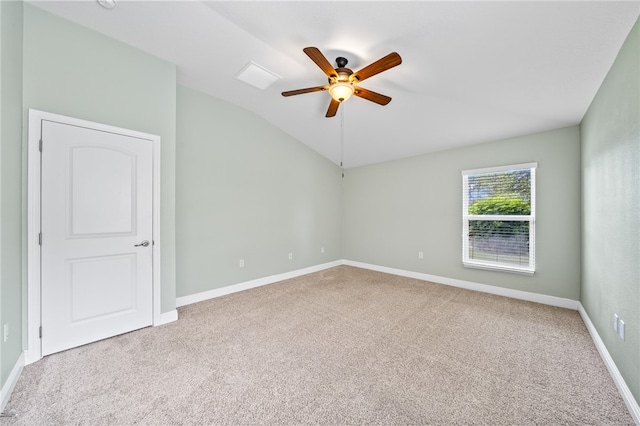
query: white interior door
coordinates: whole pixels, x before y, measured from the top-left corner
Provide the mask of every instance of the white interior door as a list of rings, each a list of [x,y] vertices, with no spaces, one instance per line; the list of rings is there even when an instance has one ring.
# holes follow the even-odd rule
[[[152,240],[153,200],[153,148],[150,140],[78,126],[42,120],[41,203],[41,290],[42,356],[46,355],[151,325],[153,318]]]

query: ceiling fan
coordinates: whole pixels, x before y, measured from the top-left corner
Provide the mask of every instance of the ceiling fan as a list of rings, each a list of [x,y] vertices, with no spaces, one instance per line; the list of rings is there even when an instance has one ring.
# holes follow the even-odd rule
[[[328,77],[329,85],[301,89],[282,92],[284,97],[319,91],[329,91],[332,98],[325,117],[334,117],[340,104],[354,95],[381,105],[387,105],[392,98],[363,88],[358,86],[359,83],[368,78],[401,64],[402,60],[398,53],[393,52],[356,72],[346,68],[348,61],[342,57],[335,58],[338,68],[334,68],[317,47],[307,47],[302,50],[309,56]]]

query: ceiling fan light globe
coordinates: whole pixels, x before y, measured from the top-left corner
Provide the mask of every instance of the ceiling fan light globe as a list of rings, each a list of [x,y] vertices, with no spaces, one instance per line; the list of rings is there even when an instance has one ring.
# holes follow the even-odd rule
[[[338,82],[334,84],[329,88],[330,94],[334,100],[339,102],[343,102],[349,99],[354,93],[354,89],[352,85],[348,83],[344,82]]]

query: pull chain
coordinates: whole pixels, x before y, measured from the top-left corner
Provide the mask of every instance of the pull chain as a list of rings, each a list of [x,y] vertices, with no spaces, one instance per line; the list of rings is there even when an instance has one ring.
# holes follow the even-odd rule
[[[344,105],[340,110],[340,163],[342,178],[344,178],[343,158],[344,156]]]

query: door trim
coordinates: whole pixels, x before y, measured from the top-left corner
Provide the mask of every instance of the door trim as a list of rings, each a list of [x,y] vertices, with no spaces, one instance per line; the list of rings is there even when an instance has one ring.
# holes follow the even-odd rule
[[[145,133],[41,111],[29,108],[28,137],[27,218],[27,305],[28,310],[27,323],[28,344],[25,363],[30,364],[42,358],[41,341],[39,334],[41,322],[41,254],[39,242],[41,207],[40,193],[41,189],[41,174],[39,144],[41,133],[41,121],[46,120],[139,138],[151,140],[153,149],[153,175],[152,204],[153,216],[152,233],[154,243],[152,249],[152,271],[153,315],[152,322],[154,326],[168,322],[161,316],[160,241],[160,146],[160,136]]]

